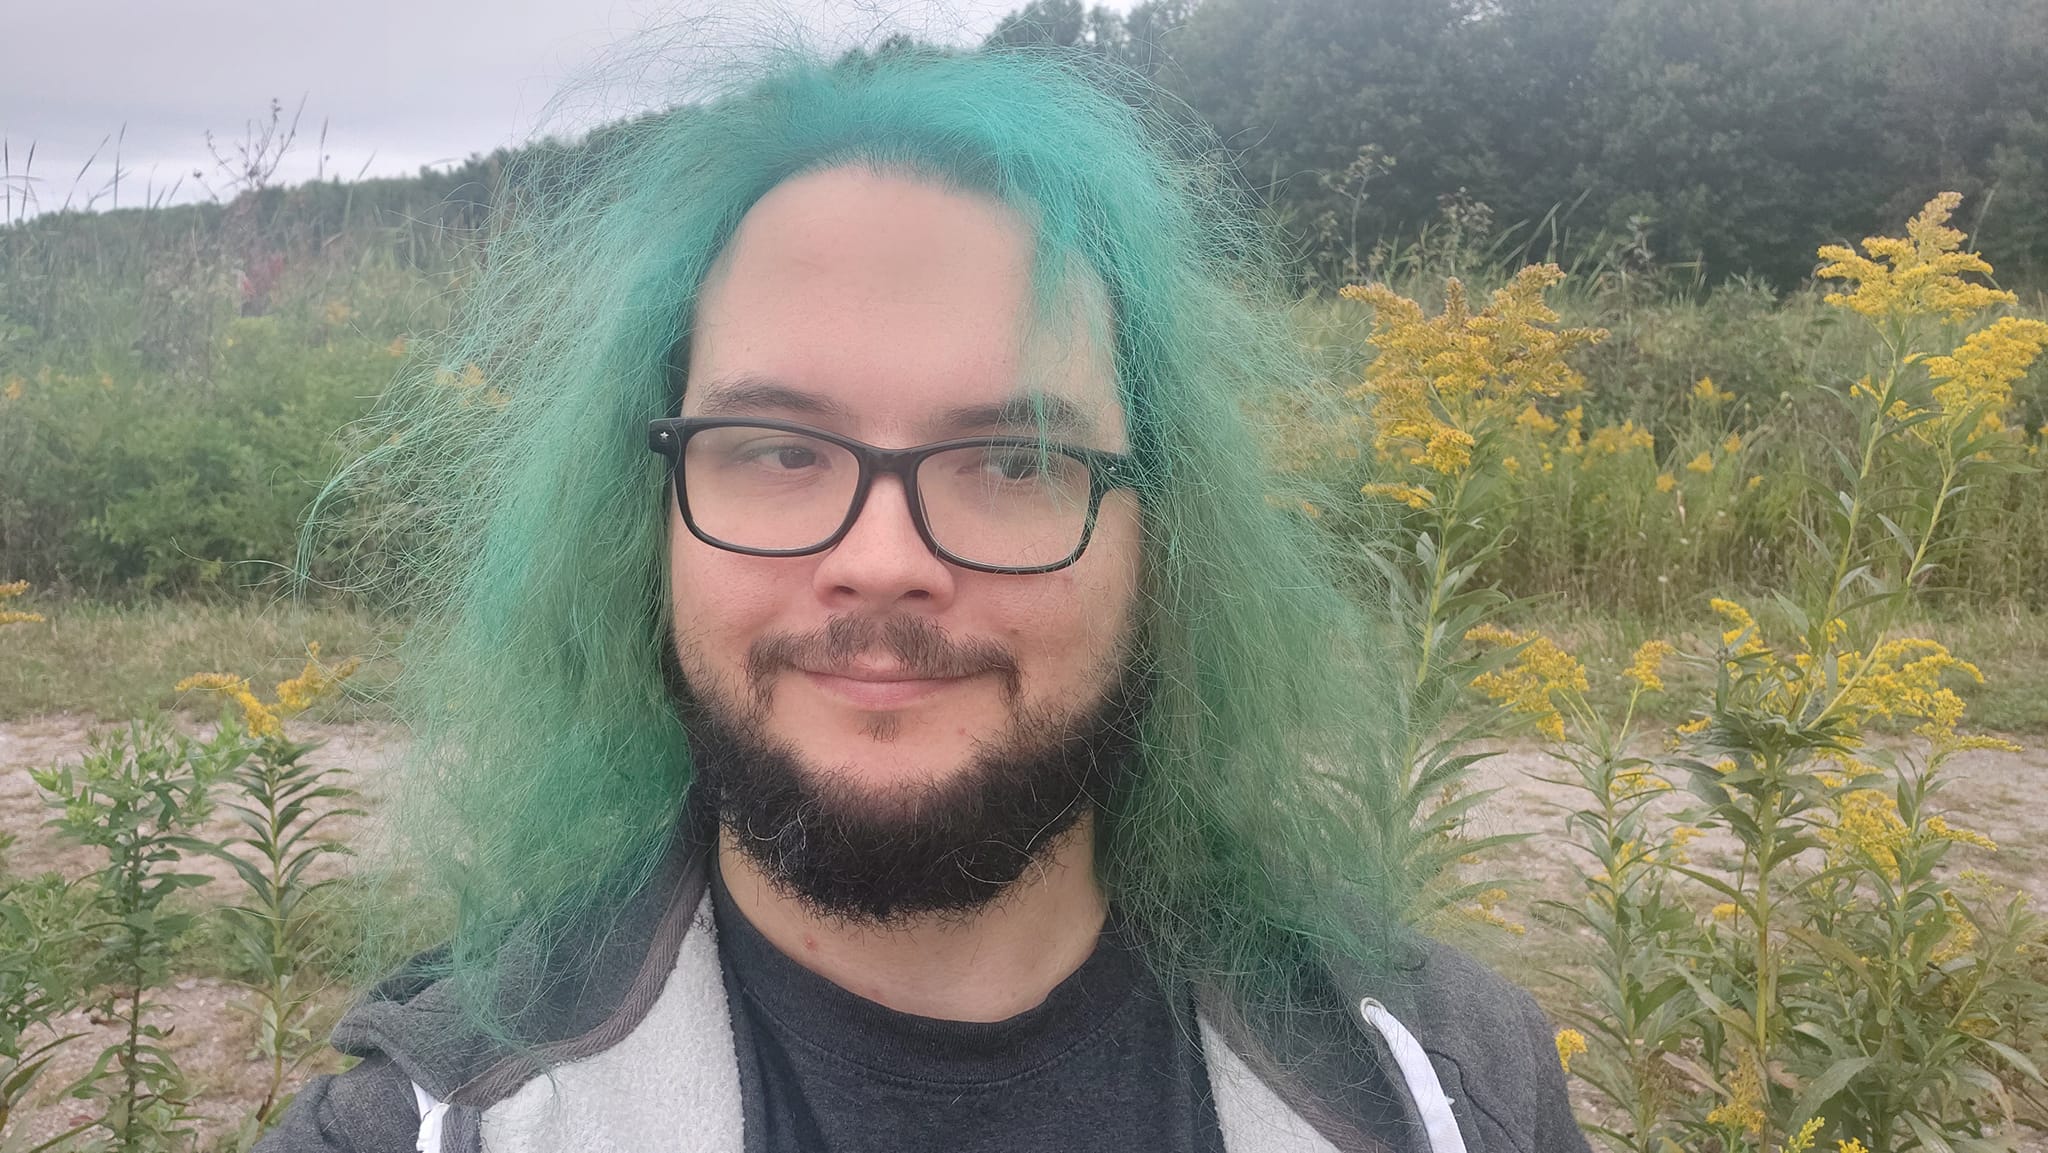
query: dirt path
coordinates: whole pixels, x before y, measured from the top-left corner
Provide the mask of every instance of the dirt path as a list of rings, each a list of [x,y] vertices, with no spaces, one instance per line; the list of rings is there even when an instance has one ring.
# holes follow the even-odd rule
[[[1480,784],[1502,789],[1475,821],[1475,833],[1519,831],[1539,834],[1515,850],[1511,871],[1517,882],[1503,913],[1529,926],[1529,935],[1501,948],[1496,962],[1512,970],[1564,945],[1562,928],[1544,922],[1536,901],[1574,893],[1582,860],[1561,837],[1564,815],[1576,800],[1573,790],[1543,781],[1563,767],[1530,745],[1511,745],[1479,767]],[[1945,801],[1955,823],[1985,833],[2000,845],[1998,853],[1959,850],[1998,883],[2027,892],[2039,908],[2048,899],[2048,750],[2018,753],[1974,752],[1952,762]],[[162,993],[174,1052],[197,1088],[208,1136],[227,1130],[256,1107],[266,1070],[251,1058],[253,1034],[248,1016],[231,1008],[245,995],[234,984],[211,978],[186,978]],[[41,825],[48,815],[27,770],[77,758],[86,747],[87,721],[58,715],[0,727],[0,832],[19,838],[6,855],[9,869],[20,876],[55,870],[77,877],[95,865],[90,853],[60,843]],[[327,742],[316,757],[350,771],[374,812],[400,744],[393,730],[367,725],[299,725],[294,736]],[[86,1031],[44,1085],[59,1085],[81,1071],[113,1031],[76,1015],[60,1023],[64,1031]],[[28,1136],[52,1134],[86,1119],[72,1103],[32,1101]],[[194,869],[216,875],[222,895],[234,891],[228,869],[216,861],[200,861]],[[1695,858],[1707,861],[1727,847],[1710,837],[1694,845]],[[233,835],[234,818],[226,812],[215,815],[210,835]],[[324,1051],[304,1075],[334,1068],[332,1051]],[[368,833],[359,820],[333,828],[343,838]],[[335,989],[328,1010],[337,1012],[347,992]]]
[[[1960,867],[1980,869],[1999,885],[2029,894],[2037,908],[2048,908],[2048,740],[2020,752],[1976,751],[1957,756],[1946,765],[1939,802],[1953,824],[1989,836],[1999,847],[1994,854],[1959,845],[1948,859]],[[1539,834],[1514,849],[1513,875],[1520,883],[1513,904],[1527,909],[1532,897],[1574,893],[1585,856],[1573,849],[1563,835],[1565,815],[1586,801],[1583,792],[1546,781],[1570,770],[1532,745],[1511,745],[1476,768],[1477,787],[1498,787],[1502,790],[1481,810],[1473,825],[1473,833],[1532,832]],[[1729,853],[1734,839],[1710,833],[1692,845],[1694,858],[1711,863],[1714,853]],[[1675,809],[1691,798],[1679,797]]]

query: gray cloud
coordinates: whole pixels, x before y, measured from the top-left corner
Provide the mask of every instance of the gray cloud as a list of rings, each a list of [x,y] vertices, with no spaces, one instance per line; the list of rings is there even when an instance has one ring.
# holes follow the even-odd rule
[[[208,130],[226,153],[278,98],[288,118],[304,97],[298,140],[279,175],[294,182],[316,175],[397,174],[519,142],[543,131],[571,133],[664,100],[676,70],[715,69],[721,49],[801,36],[808,42],[836,47],[898,28],[955,43],[972,41],[1023,0],[909,1],[887,5],[851,0],[789,0],[772,6],[707,2],[692,10],[640,0],[582,3],[565,0],[361,0],[347,4],[238,0],[7,0],[0,47],[0,126],[18,193],[29,144],[36,147],[32,177],[39,207],[110,202],[116,134],[120,134],[121,203],[128,205],[181,181],[177,200],[204,199],[204,184],[222,185],[204,141]],[[77,174],[104,139],[99,156],[81,180]],[[315,147],[324,121],[327,146]]]

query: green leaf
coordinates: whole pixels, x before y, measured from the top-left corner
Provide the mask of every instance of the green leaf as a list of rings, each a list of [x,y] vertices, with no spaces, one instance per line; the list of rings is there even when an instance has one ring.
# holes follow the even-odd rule
[[[1876,1058],[1869,1056],[1859,1056],[1838,1061],[1809,1083],[1799,1096],[1796,1114],[1788,1128],[1796,1130],[1817,1113],[1858,1075],[1872,1064]]]
[[[2035,1063],[2024,1054],[2008,1045],[1990,1038],[1983,1038],[1979,1041],[2037,1084],[2048,1085]]]
[[[1910,1112],[1906,1114],[1907,1122],[1924,1146],[1936,1153],[1955,1153],[1954,1149],[1945,1136],[1931,1125],[1917,1112]]]

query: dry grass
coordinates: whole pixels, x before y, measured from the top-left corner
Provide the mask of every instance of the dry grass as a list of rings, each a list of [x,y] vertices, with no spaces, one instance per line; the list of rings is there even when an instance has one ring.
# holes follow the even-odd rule
[[[342,696],[320,705],[312,719],[324,721],[375,720],[388,716],[378,698],[397,670],[390,652],[403,629],[364,611],[336,604],[168,601],[121,605],[44,598],[21,606],[44,614],[45,622],[10,625],[0,631],[0,721],[15,721],[47,713],[78,712],[104,719],[120,719],[179,706],[210,712],[213,702],[181,698],[171,690],[178,680],[195,672],[224,672],[248,677],[261,690],[300,671],[307,642],[320,641],[324,661],[360,657],[364,665]]]

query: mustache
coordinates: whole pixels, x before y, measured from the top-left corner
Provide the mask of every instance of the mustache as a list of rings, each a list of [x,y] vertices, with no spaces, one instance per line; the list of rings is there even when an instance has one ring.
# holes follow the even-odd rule
[[[1005,647],[989,639],[954,639],[945,630],[925,618],[895,614],[852,614],[831,619],[823,628],[811,632],[765,636],[750,644],[745,663],[746,675],[756,694],[765,694],[770,678],[783,670],[830,668],[870,653],[883,653],[893,658],[909,676],[922,679],[941,679],[994,673],[1001,679],[1006,695],[1016,698],[1019,678],[1016,659]]]

